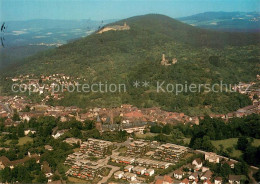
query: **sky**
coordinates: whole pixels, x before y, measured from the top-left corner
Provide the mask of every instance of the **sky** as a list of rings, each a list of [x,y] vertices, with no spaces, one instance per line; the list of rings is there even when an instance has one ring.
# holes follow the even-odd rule
[[[142,15],[150,13],[157,13],[166,15],[174,18],[187,16],[210,11],[220,11],[231,12],[235,11],[250,12],[255,11],[260,12],[260,0],[0,0],[0,17],[1,21],[27,20],[36,19],[54,19],[71,20],[88,19],[97,20],[118,19],[122,19],[138,15]]]

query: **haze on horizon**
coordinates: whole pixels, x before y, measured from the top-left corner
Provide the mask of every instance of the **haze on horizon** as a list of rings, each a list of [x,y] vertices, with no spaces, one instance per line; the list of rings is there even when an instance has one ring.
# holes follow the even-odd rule
[[[219,11],[232,12],[236,11],[247,12],[259,12],[260,8],[260,0],[130,0],[58,0],[0,0],[0,8],[1,6],[0,17],[1,21],[15,21],[20,20],[43,19],[79,20],[82,19],[103,20],[112,19],[124,19],[133,16],[154,13],[163,14],[174,18],[187,16],[199,13],[214,11]]]

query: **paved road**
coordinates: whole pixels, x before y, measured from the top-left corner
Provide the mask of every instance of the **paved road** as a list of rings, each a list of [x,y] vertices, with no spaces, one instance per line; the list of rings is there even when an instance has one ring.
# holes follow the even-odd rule
[[[106,183],[109,178],[113,175],[113,173],[121,169],[120,168],[120,167],[109,165],[108,166],[108,162],[111,157],[107,157],[107,158],[96,161],[99,163],[97,164],[101,164],[105,166],[106,167],[111,168],[110,173],[109,172],[108,176],[101,178],[103,179],[99,181],[98,184],[102,184]],[[115,156],[119,155],[119,152],[116,151],[121,147],[119,146],[128,146],[131,142],[131,141],[129,138],[128,140],[122,143],[115,144],[117,145],[117,148],[116,149],[112,151],[112,155],[110,156]]]
[[[120,167],[113,166],[109,165],[106,166],[110,168],[111,168],[110,173],[109,172],[108,176],[102,178],[102,180],[98,182],[98,184],[102,184],[107,182],[108,179],[112,176],[114,172],[120,169]]]
[[[105,167],[107,167],[111,168],[110,173],[109,172],[108,176],[103,177],[102,180],[99,181],[98,184],[102,184],[107,182],[108,179],[112,176],[115,171],[120,170],[120,167],[112,166],[113,165],[108,165],[108,160],[109,162],[110,157],[108,157],[104,159],[97,161],[99,162],[103,164],[104,164]],[[112,155],[114,155],[117,153],[114,151],[112,151]]]

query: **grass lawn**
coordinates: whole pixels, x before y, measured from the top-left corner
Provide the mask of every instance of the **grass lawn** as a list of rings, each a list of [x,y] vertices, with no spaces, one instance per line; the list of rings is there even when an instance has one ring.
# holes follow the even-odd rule
[[[23,145],[27,143],[28,142],[33,142],[33,139],[30,137],[27,136],[19,138],[17,146],[18,145]],[[6,144],[10,144],[11,140],[8,140],[4,143]]]
[[[252,146],[258,147],[259,145],[260,147],[260,139],[254,139],[253,144],[252,142]]]
[[[33,142],[33,138],[26,136],[25,137],[19,138],[19,142],[18,145],[23,145],[29,142]]]
[[[185,144],[190,144],[190,142],[191,138],[184,138],[179,140],[183,140]]]
[[[5,140],[5,144],[10,144],[11,140],[7,140],[6,142]]]
[[[237,143],[238,138],[232,138],[228,139],[222,140],[211,141],[214,146],[219,150],[220,150],[220,145],[222,144],[224,148],[225,151],[228,147],[230,147],[234,148],[232,153],[231,156],[238,158],[242,155],[242,152],[240,150],[236,150],[234,147]]]
[[[118,152],[122,153],[126,153],[127,149],[127,147],[123,146],[125,147],[120,147],[118,150]]]
[[[219,150],[220,149],[220,145],[222,144],[224,148],[225,149],[229,147],[235,148],[234,149],[232,153],[231,156],[239,158],[242,154],[243,153],[239,150],[236,150],[235,147],[237,143],[238,138],[232,138],[228,139],[222,140],[211,141],[214,146]],[[253,143],[252,144],[252,145],[258,147],[256,146],[260,146],[260,139],[254,139]]]
[[[86,183],[86,180],[83,180],[81,179],[68,176],[68,181],[74,183]]]
[[[221,143],[224,147],[224,149],[225,149],[229,147],[232,147],[237,144],[237,142],[238,138],[232,138],[228,139],[220,140],[213,141],[213,140],[211,141],[214,146],[218,149],[220,149],[220,148]]]

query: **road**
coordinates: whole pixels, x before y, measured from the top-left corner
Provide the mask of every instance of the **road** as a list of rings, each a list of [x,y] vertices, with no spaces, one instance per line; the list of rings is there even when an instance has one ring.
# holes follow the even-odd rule
[[[98,184],[102,184],[107,182],[108,179],[112,176],[114,172],[120,169],[120,167],[113,166],[109,165],[105,166],[111,168],[110,173],[109,172],[108,176],[103,177],[102,180],[99,181]]]
[[[98,184],[102,184],[107,182],[108,179],[112,176],[114,172],[120,170],[120,167],[112,166],[113,165],[108,165],[108,160],[109,162],[110,157],[107,157],[107,158],[100,160],[97,162],[101,163],[106,167],[111,168],[110,172],[109,172],[108,176],[103,177],[102,180],[99,181]],[[113,155],[117,154],[113,149],[112,154]]]

